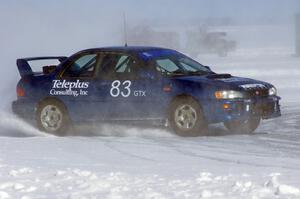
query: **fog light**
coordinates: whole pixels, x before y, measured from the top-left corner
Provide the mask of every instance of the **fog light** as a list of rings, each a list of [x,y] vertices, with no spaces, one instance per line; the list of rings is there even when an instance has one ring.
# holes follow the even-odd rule
[[[250,110],[250,105],[248,103],[246,106],[246,111],[249,112]]]
[[[230,105],[228,104],[224,104],[223,107],[225,109],[229,109],[230,107]]]

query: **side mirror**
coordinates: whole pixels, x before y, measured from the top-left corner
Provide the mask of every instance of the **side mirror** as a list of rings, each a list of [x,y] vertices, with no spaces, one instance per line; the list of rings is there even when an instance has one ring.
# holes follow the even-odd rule
[[[157,74],[157,73],[154,72],[156,71],[145,70],[141,70],[138,74],[139,77],[143,79],[147,79],[154,80],[156,78]]]
[[[210,71],[211,71],[211,68],[208,66],[203,66]]]

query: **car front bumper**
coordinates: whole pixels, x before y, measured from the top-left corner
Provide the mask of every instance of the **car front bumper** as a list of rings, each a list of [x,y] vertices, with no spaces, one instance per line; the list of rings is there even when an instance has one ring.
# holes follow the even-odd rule
[[[268,96],[270,97],[262,98],[245,99],[229,100],[221,100],[217,102],[217,106],[211,110],[211,113],[215,113],[210,117],[210,122],[213,123],[230,121],[237,120],[245,120],[253,116],[258,116],[264,119],[268,119],[277,117],[281,116],[281,112],[279,103],[280,97],[276,96]]]

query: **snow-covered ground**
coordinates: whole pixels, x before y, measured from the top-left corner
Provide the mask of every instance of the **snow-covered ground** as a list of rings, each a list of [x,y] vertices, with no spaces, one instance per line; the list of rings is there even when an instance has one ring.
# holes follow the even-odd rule
[[[94,136],[58,137],[48,135],[38,131],[33,127],[17,119],[6,111],[0,114],[0,198],[115,198],[147,198],[151,199],[166,198],[252,198],[300,198],[300,80],[300,59],[293,56],[292,46],[286,46],[246,47],[240,46],[237,51],[224,58],[213,55],[199,55],[199,61],[212,67],[217,72],[226,72],[235,75],[251,77],[270,82],[277,86],[282,100],[282,117],[272,120],[263,121],[254,135],[235,135],[225,130],[222,125],[214,125],[209,128],[212,136],[193,138],[184,138],[175,136],[165,129],[156,128],[100,125],[96,128],[81,129],[82,135],[94,133]]]

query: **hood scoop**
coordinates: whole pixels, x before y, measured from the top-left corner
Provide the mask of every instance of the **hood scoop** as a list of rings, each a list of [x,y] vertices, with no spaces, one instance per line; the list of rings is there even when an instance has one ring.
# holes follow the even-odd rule
[[[232,77],[232,75],[230,74],[210,74],[212,75],[207,75],[207,78],[210,79],[227,79]]]

